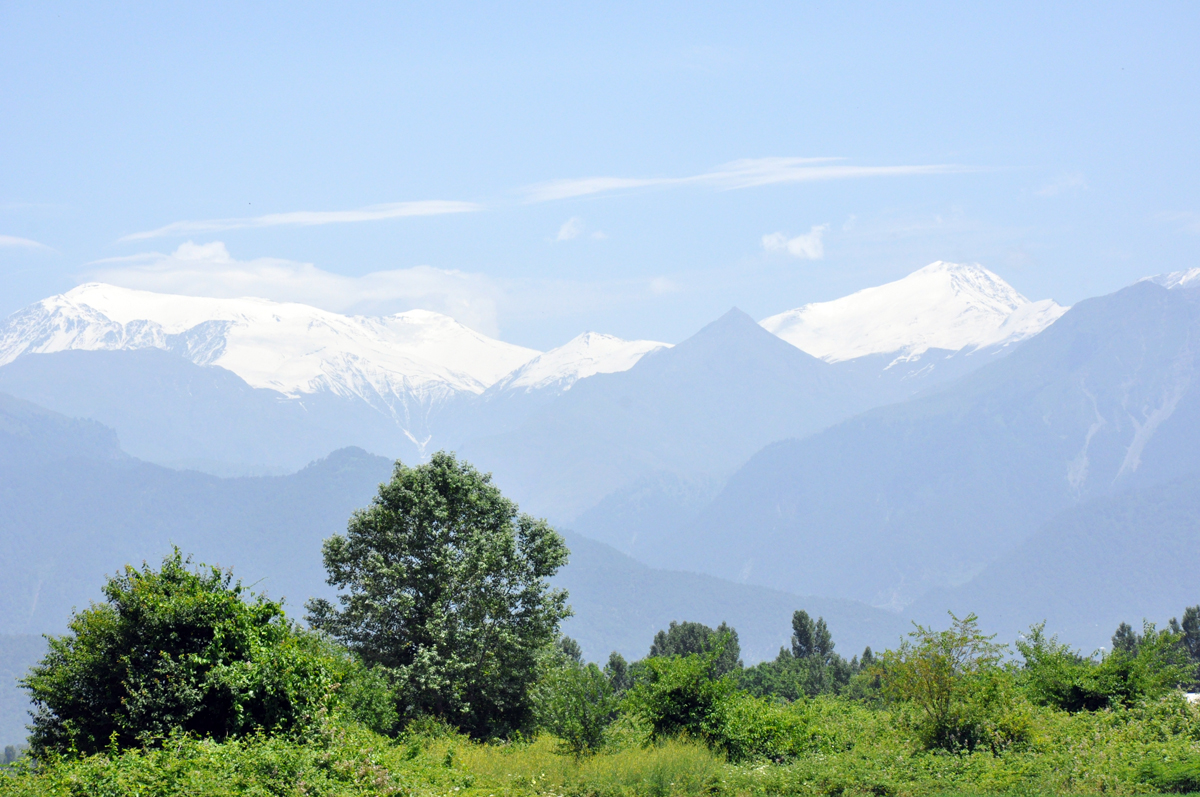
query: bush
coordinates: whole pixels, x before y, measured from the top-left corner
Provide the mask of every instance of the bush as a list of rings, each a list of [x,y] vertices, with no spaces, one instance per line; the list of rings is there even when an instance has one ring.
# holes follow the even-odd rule
[[[799,717],[782,706],[737,690],[731,674],[716,679],[712,675],[712,659],[717,653],[681,657],[659,657],[643,660],[644,672],[626,698],[625,709],[649,725],[653,740],[684,736],[698,739],[736,761],[759,758],[778,760],[794,757],[805,727]]]
[[[1144,763],[1139,771],[1140,779],[1162,793],[1176,793],[1187,794],[1200,792],[1200,759],[1190,757],[1189,759],[1166,762],[1153,761]]]
[[[704,655],[654,657],[643,660],[643,669],[638,680],[627,695],[625,703],[627,710],[643,719],[650,726],[653,739],[669,738],[684,734],[712,742],[719,737],[723,726],[725,702],[735,689],[734,681],[728,676],[712,678],[712,653]]]
[[[1024,659],[1021,675],[1024,686],[1031,702],[1072,712],[1090,711],[1119,706],[1128,707],[1142,701],[1158,698],[1180,685],[1189,683],[1193,677],[1192,666],[1186,649],[1179,644],[1180,636],[1169,631],[1157,631],[1152,623],[1144,623],[1142,635],[1135,634],[1124,623],[1113,640],[1120,642],[1109,655],[1099,660],[1087,658],[1051,637],[1044,636],[1044,623],[1032,627],[1024,639],[1016,643]]]
[[[1029,734],[1029,718],[1012,677],[999,666],[1004,648],[979,632],[975,614],[960,619],[951,614],[952,628],[938,633],[919,625],[897,650],[885,652],[879,669],[884,695],[893,702],[907,707],[912,724],[923,747],[953,752],[983,747],[997,753],[1026,740]]]
[[[561,740],[565,749],[577,755],[600,748],[604,741],[605,731],[617,717],[620,700],[608,678],[594,663],[583,665],[572,661],[561,661],[548,668],[534,691],[535,715],[540,726]]]
[[[349,699],[355,708],[386,724],[387,707],[378,705],[378,692],[365,677],[352,677],[358,670],[355,663],[315,635],[298,630],[286,620],[280,605],[249,593],[218,567],[192,570],[177,549],[164,560],[160,570],[128,568],[103,586],[106,601],[72,616],[67,635],[50,639],[49,652],[22,682],[36,706],[30,742],[35,757],[54,751],[87,754],[106,749],[149,745],[179,731],[217,739],[247,735],[257,731],[288,732],[309,728],[319,713],[334,707],[333,697],[343,679],[354,685]]]

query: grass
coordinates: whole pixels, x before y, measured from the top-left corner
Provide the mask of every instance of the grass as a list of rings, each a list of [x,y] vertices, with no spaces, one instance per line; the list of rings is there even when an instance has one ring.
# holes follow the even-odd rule
[[[1175,698],[1133,709],[1074,714],[1042,709],[1033,717],[1035,732],[1026,746],[997,755],[987,752],[955,754],[918,751],[901,718],[887,711],[836,698],[822,698],[790,706],[806,729],[803,751],[789,762],[761,761],[735,765],[700,744],[683,738],[647,745],[644,732],[627,723],[618,725],[605,751],[581,758],[563,752],[556,739],[543,735],[528,741],[484,745],[454,734],[425,731],[388,740],[354,724],[332,723],[306,741],[259,737],[221,744],[188,738],[171,739],[161,748],[51,762],[39,767],[22,761],[0,778],[0,797],[50,796],[109,797],[132,795],[274,796],[445,795],[452,797],[667,797],[690,795],[747,795],[1126,794],[1192,790],[1200,780],[1200,711]]]

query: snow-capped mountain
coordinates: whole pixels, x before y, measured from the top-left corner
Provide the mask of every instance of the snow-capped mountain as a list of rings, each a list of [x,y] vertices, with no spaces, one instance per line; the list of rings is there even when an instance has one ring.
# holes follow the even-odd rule
[[[538,355],[537,351],[490,339],[442,315],[419,309],[381,318],[345,316],[304,305],[250,298],[222,299],[168,295],[92,283],[35,304],[11,316],[0,330],[0,366],[26,353],[46,353],[76,349],[107,350],[154,348],[175,350],[199,365],[215,365],[233,372],[253,387],[268,388],[290,396],[325,391],[372,400],[378,396],[409,395],[423,400],[457,392],[480,393],[504,375]]]
[[[1146,278],[1142,281],[1150,281],[1170,289],[1199,287],[1200,283],[1200,267],[1181,271],[1166,273]]]
[[[627,341],[607,334],[588,332],[580,335],[563,345],[541,354],[522,365],[491,387],[489,393],[512,391],[527,392],[548,390],[557,393],[565,392],[578,380],[600,373],[614,373],[628,370],[647,353],[662,348],[670,348],[670,344],[646,340]]]
[[[898,357],[914,358],[930,349],[958,351],[1010,344],[1039,333],[1068,310],[1050,300],[1031,302],[992,272],[976,264],[956,264],[937,261],[895,282],[862,290],[834,301],[808,304],[761,320],[761,326],[808,353],[832,363],[875,354],[896,353]]]

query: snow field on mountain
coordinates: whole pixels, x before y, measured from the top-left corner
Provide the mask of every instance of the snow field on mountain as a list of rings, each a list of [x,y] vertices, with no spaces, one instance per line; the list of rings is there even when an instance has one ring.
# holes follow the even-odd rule
[[[832,363],[874,354],[900,352],[905,355],[918,355],[931,348],[958,350],[1011,343],[1035,335],[1067,311],[1049,299],[1031,303],[998,276],[979,265],[955,264],[937,261],[895,282],[862,290],[834,301],[810,304],[766,318],[761,323],[763,327],[806,352]]]
[[[647,353],[662,348],[670,348],[670,344],[645,340],[628,341],[606,334],[588,332],[580,335],[563,345],[538,356],[518,368],[492,387],[492,392],[515,391],[527,392],[552,388],[562,391],[568,390],[576,381],[600,373],[612,373],[628,370]]]

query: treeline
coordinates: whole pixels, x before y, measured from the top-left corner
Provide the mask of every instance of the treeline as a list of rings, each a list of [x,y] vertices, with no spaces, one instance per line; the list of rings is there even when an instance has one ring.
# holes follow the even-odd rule
[[[1165,628],[1120,626],[1107,655],[1083,655],[1035,627],[1010,650],[980,631],[976,617],[952,618],[945,631],[919,626],[895,648],[841,657],[824,619],[795,611],[789,644],[771,661],[744,667],[735,628],[677,621],[655,635],[644,658],[630,662],[614,652],[603,665],[584,662],[578,644],[558,632],[569,612],[566,595],[547,584],[569,555],[562,540],[546,523],[522,514],[481,473],[441,452],[420,468],[398,465],[369,508],[354,514],[345,533],[327,539],[322,556],[338,600],[307,603],[307,628],[288,618],[280,605],[248,591],[221,569],[194,565],[178,549],[157,567],[127,568],[103,585],[103,600],[72,616],[68,634],[50,640],[49,652],[22,682],[34,701],[29,752],[42,763],[160,748],[170,739],[280,739],[303,745],[339,724],[392,738],[447,729],[478,739],[520,740],[549,733],[566,753],[583,754],[684,737],[702,742],[727,760],[797,761],[815,750],[832,755],[829,713],[882,718],[878,735],[901,734],[900,750],[1002,757],[1035,748],[1035,742],[1069,727],[1055,717],[1132,711],[1196,686],[1200,664],[1200,606],[1191,607]],[[1200,784],[1200,755],[1194,768],[1146,770],[1145,783]]]

